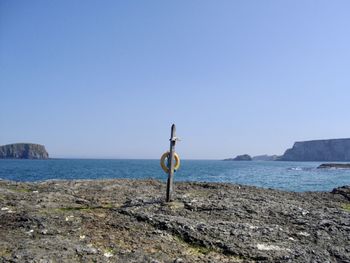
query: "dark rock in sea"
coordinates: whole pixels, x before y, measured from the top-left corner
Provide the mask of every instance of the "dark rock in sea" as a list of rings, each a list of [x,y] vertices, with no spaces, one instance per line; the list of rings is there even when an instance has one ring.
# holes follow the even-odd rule
[[[282,157],[277,160],[284,161],[350,161],[350,139],[331,139],[329,140],[316,140],[310,141],[296,142],[292,148],[287,150]]]
[[[0,180],[0,262],[82,262],[297,262],[350,262],[350,204],[347,193],[349,188],[337,188],[330,193],[322,192],[295,193],[238,185],[219,183],[175,183],[176,195],[173,203],[165,203],[166,184],[159,181],[151,180],[96,180],[58,181],[54,180],[36,183],[20,183]]]
[[[252,160],[251,156],[247,154],[242,154],[244,155],[239,155],[234,158],[233,160],[236,161],[250,161]]]
[[[350,163],[342,164],[344,163],[324,163],[326,164],[322,164],[316,168],[321,169],[328,169],[332,168],[341,169],[350,169]]]
[[[252,161],[252,159],[250,155],[246,154],[242,155],[239,155],[234,158],[223,159],[225,160],[223,161]]]
[[[260,156],[256,156],[252,157],[252,160],[255,161],[275,161],[279,158],[281,157],[277,155],[258,155]]]
[[[18,143],[14,144],[10,144],[2,146],[0,146],[0,159],[48,159],[49,157],[48,153],[43,145],[28,143]]]

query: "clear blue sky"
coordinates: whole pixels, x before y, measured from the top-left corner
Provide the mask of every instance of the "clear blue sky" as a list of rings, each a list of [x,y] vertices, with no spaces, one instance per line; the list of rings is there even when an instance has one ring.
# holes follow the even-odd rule
[[[127,158],[158,158],[169,146],[170,125],[176,122],[178,134],[182,139],[176,149],[183,158],[206,159],[218,159],[245,153],[256,154],[281,154],[297,140],[350,137],[350,1],[295,0],[285,1],[202,1],[69,1],[33,1],[0,0],[0,144],[19,142],[32,142],[45,144],[52,157]]]

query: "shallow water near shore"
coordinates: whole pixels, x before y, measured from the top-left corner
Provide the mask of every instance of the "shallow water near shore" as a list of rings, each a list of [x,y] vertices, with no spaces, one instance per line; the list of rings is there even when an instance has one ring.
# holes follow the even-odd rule
[[[238,184],[251,185],[261,187],[300,192],[307,191],[329,191],[336,187],[350,184],[350,170],[344,169],[316,169],[322,163],[316,162],[227,162],[216,160],[182,160],[180,169],[175,174],[175,181],[225,182]],[[19,181],[38,181],[56,179],[103,179],[118,178],[141,179],[152,178],[166,181],[167,176],[161,169],[158,160],[105,160],[83,159],[52,159],[48,160],[0,160],[0,179]]]

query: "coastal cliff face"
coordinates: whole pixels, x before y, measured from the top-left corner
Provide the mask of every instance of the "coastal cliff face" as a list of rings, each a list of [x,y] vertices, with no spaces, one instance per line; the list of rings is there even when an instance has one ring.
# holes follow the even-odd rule
[[[331,139],[329,140],[318,140],[310,141],[296,142],[292,148],[287,150],[284,154],[279,160],[284,161],[350,161],[350,139]]]
[[[1,146],[0,147],[0,159],[46,159],[50,158],[48,153],[43,145],[27,143],[18,143],[16,144],[12,144]]]

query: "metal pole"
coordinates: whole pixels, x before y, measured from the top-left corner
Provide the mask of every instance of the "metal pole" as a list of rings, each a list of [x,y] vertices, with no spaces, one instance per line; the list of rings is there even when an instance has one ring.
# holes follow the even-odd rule
[[[175,151],[176,135],[176,128],[174,123],[171,128],[170,146],[169,161],[169,170],[167,184],[166,203],[172,201],[173,183],[174,167],[174,155]]]

